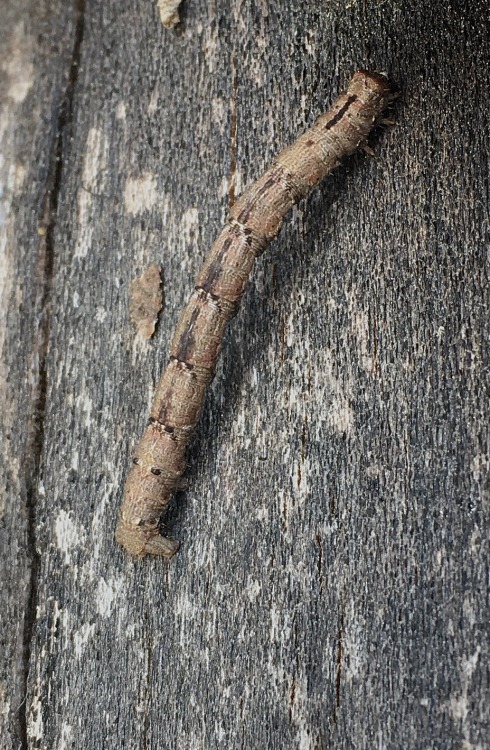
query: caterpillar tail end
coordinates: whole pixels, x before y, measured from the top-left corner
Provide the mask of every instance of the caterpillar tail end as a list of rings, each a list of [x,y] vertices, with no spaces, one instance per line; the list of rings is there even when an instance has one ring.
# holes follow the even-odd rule
[[[115,536],[116,541],[121,545],[132,555],[138,557],[142,557],[148,554],[153,555],[158,555],[170,559],[177,552],[180,547],[180,542],[161,535],[159,531],[158,525],[151,524],[151,525],[140,526],[128,523],[121,518],[116,529]]]

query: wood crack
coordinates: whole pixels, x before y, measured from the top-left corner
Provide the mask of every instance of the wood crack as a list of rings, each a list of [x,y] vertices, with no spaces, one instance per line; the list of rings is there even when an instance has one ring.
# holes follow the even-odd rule
[[[237,70],[237,63],[236,58],[232,58],[232,86],[231,109],[230,147],[230,166],[229,189],[229,207],[231,208],[235,201],[236,179],[236,156],[237,134],[237,101],[238,93]]]
[[[41,288],[36,301],[36,308],[40,310],[38,326],[33,341],[34,359],[37,363],[37,373],[33,373],[34,382],[31,392],[31,417],[27,427],[26,445],[22,465],[30,468],[25,476],[28,549],[31,555],[27,597],[28,601],[24,623],[23,642],[24,656],[23,701],[18,710],[18,720],[20,744],[18,750],[29,750],[27,720],[27,693],[32,642],[35,630],[40,562],[37,550],[36,522],[39,484],[41,477],[41,460],[44,444],[44,432],[48,385],[47,360],[52,319],[52,293],[54,274],[55,232],[60,192],[73,115],[73,100],[78,74],[85,23],[85,0],[75,0],[75,29],[66,85],[60,104],[54,134],[54,143],[50,158],[49,169],[39,225],[42,229],[39,233],[37,276],[41,281]]]
[[[337,717],[340,706],[341,684],[342,676],[343,654],[344,623],[345,614],[344,613],[344,608],[342,608],[337,637],[336,677],[335,688],[335,702],[332,716],[332,720],[335,725],[337,722]]]

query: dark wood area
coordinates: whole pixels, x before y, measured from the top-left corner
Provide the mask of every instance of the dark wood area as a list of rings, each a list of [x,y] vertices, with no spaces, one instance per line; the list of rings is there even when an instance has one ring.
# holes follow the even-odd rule
[[[490,6],[488,2],[325,1],[185,2],[177,30],[164,30],[154,0],[5,0],[0,28],[0,345],[1,449],[0,456],[0,749],[11,750],[299,749],[484,750],[490,733],[489,606],[490,217],[489,192]],[[178,495],[167,520],[168,532],[184,542],[176,558],[132,560],[113,542],[114,527],[132,447],[145,426],[153,389],[164,366],[174,326],[197,272],[235,197],[328,105],[358,67],[387,72],[402,90],[391,114],[397,125],[378,129],[370,142],[377,155],[356,154],[291,214],[257,268],[240,310],[226,337],[222,358],[189,458],[188,489]],[[138,339],[129,318],[130,282],[154,262],[163,268],[165,305],[152,340]]]

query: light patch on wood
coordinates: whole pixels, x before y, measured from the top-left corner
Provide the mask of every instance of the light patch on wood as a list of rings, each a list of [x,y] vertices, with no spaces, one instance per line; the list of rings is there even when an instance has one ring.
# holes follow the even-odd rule
[[[223,175],[218,191],[219,196],[226,199],[230,203],[230,197],[240,195],[243,190],[243,176],[241,171],[236,166],[231,174]]]
[[[488,455],[479,451],[472,459],[471,464],[472,475],[475,482],[479,482],[488,477],[490,470],[490,459]]]
[[[361,367],[367,372],[371,374],[375,371],[375,363],[370,351],[369,318],[367,312],[359,308],[357,300],[357,289],[355,288],[346,294],[348,308],[350,319],[350,328],[357,341],[358,345]]]
[[[315,734],[309,724],[308,718],[309,714],[307,708],[309,704],[307,679],[303,669],[294,670],[289,682],[288,699],[291,722],[296,728],[296,740],[295,747],[299,750],[314,750],[317,745]]]
[[[0,520],[2,519],[9,502],[8,498],[15,494],[14,496],[18,497],[20,492],[20,485],[19,478],[21,475],[20,459],[14,454],[10,452],[8,464],[8,472],[1,478],[0,485]],[[0,398],[2,398],[2,417],[4,434],[8,432],[12,428],[15,423],[15,411],[13,407],[15,402],[8,398],[8,390],[7,373],[3,371],[4,363],[0,363]],[[7,449],[5,446],[5,451],[7,454]]]
[[[90,396],[83,390],[82,390],[77,397],[75,401],[75,407],[79,417],[80,422],[83,414],[83,424],[88,427],[92,427],[94,421],[91,416],[93,407],[93,402]]]
[[[59,750],[70,750],[73,746],[73,728],[69,723],[63,722],[61,729],[61,735],[59,747]]]
[[[127,111],[126,103],[125,101],[121,101],[117,106],[115,116],[117,120],[125,120]]]
[[[137,215],[154,207],[160,199],[158,191],[156,178],[154,174],[150,172],[145,172],[137,177],[131,177],[127,179],[124,191],[124,202],[126,211],[131,215]]]
[[[193,207],[187,209],[182,216],[181,223],[184,239],[187,245],[191,243],[191,242],[196,236],[199,230],[199,213],[197,208]]]
[[[331,430],[340,434],[350,435],[354,429],[355,421],[355,415],[350,405],[352,387],[348,380],[340,381],[335,375],[335,355],[330,349],[326,349],[321,352],[321,357],[314,375],[314,389],[319,402],[331,403],[327,415],[327,424]]]
[[[342,652],[343,656],[342,663],[342,679],[348,682],[353,682],[364,672],[368,651],[365,634],[366,630],[365,625],[357,619],[353,613],[351,613],[352,619],[348,618],[346,627],[343,633],[342,644]]]
[[[271,644],[279,644],[282,640],[288,642],[291,638],[292,628],[290,612],[285,612],[283,608],[279,607],[272,603],[269,611],[270,615],[270,624],[269,639]],[[277,666],[279,667],[283,676],[285,675],[279,664]],[[274,668],[271,673],[276,675],[276,671]]]
[[[449,713],[456,724],[461,727],[464,740],[462,747],[467,748],[472,748],[471,739],[471,730],[472,722],[468,720],[471,715],[472,706],[471,685],[473,675],[477,667],[481,651],[481,647],[477,646],[476,650],[468,657],[464,657],[461,661],[459,679],[460,688],[458,692],[451,695],[447,707]]]
[[[257,507],[255,511],[255,517],[259,522],[263,522],[263,523],[267,522],[268,518],[269,518],[270,510],[267,506],[263,505],[258,507]]]
[[[469,597],[465,596],[463,603],[463,613],[466,620],[470,628],[473,628],[477,622],[477,614]],[[480,546],[479,546],[473,550],[477,555],[480,551]],[[481,538],[478,534],[478,541],[481,542]],[[472,540],[472,549],[473,547],[473,538]],[[473,532],[472,537],[476,534]]]
[[[26,33],[24,22],[21,22],[14,27],[10,42],[9,49],[1,66],[2,71],[6,74],[7,82],[7,96],[17,104],[19,104],[23,102],[34,83],[34,67],[31,59],[31,51],[35,45],[31,37]]]
[[[264,18],[268,18],[269,14],[268,7],[268,0],[259,0],[259,4],[261,9],[262,14]]]
[[[213,29],[204,36],[203,41],[203,49],[205,60],[209,74],[214,74],[216,70],[218,43],[218,34],[217,30]]]
[[[254,602],[259,597],[262,592],[262,585],[259,581],[252,579],[249,575],[249,579],[246,587],[244,591],[244,595],[250,602]]]
[[[74,256],[78,258],[86,257],[91,247],[94,227],[93,213],[96,203],[104,191],[106,176],[107,141],[101,129],[91,127],[88,133],[85,149],[85,154],[82,172],[81,185],[78,191],[78,226],[79,230],[74,252]]]
[[[299,659],[296,667],[286,670],[279,659],[273,657],[274,649],[270,649],[267,664],[267,670],[271,676],[271,682],[274,687],[276,695],[274,702],[278,705],[284,705],[289,714],[290,722],[296,733],[296,737],[293,746],[299,750],[313,750],[313,748],[318,747],[316,734],[308,719],[309,715],[307,708],[309,704],[308,681],[305,669]],[[270,606],[271,622],[270,641],[274,647],[281,650],[291,644],[293,629],[291,616],[283,609]]]
[[[72,552],[85,542],[85,533],[82,527],[81,527],[73,521],[69,513],[62,509],[58,514],[54,526],[57,546],[64,556],[65,560],[65,564],[70,565],[72,562]]]
[[[135,623],[130,623],[126,626],[125,633],[125,637],[127,640],[131,640],[135,638],[137,635],[138,629]]]
[[[7,718],[10,714],[11,706],[9,695],[10,691],[7,687],[6,683],[2,681],[0,684],[0,714],[3,718]]]
[[[108,312],[106,308],[101,306],[97,306],[94,311],[94,319],[98,322],[104,324],[108,317]]]
[[[155,87],[152,92],[148,106],[147,110],[148,114],[152,114],[157,111],[158,107],[159,99],[159,90]]]
[[[332,430],[340,434],[351,434],[353,430],[355,422],[355,416],[353,411],[349,404],[347,399],[344,394],[339,393],[335,395],[332,401],[328,415],[328,424]]]
[[[300,504],[308,501],[310,489],[309,477],[310,471],[310,461],[308,456],[301,455],[296,458],[292,459],[290,465],[290,470],[292,481],[295,491],[295,501]]]
[[[115,488],[114,482],[108,481],[104,486],[99,495],[97,504],[93,514],[91,528],[92,550],[91,555],[86,568],[86,573],[89,580],[99,579],[100,564],[99,562],[105,539],[100,530],[106,528],[108,508],[113,500],[113,495]],[[112,464],[110,460],[106,457],[102,462],[102,466],[106,471],[108,477],[112,476],[111,468]]]
[[[371,464],[366,467],[366,474],[370,479],[374,479],[378,478],[381,474],[381,470],[379,465],[375,464]]]
[[[103,577],[100,579],[96,594],[97,610],[100,615],[105,618],[109,617],[112,611],[113,607],[123,588],[124,584],[124,576],[113,576],[106,581]]]
[[[266,81],[268,73],[264,68],[264,61],[262,57],[253,55],[255,56],[252,59],[248,70],[248,74],[254,83],[257,88],[263,87]],[[258,47],[261,45],[257,45]]]
[[[131,367],[140,367],[141,361],[149,355],[150,349],[149,340],[135,334],[132,341],[131,352]],[[149,386],[148,393],[149,391],[148,403],[151,403],[151,398],[152,390]]]
[[[160,268],[155,263],[149,267],[136,279],[131,283],[130,294],[130,317],[132,322],[135,326],[138,334],[146,339],[150,339],[154,333],[159,313],[162,309],[163,303],[162,281]]]
[[[93,636],[95,631],[95,624],[84,623],[79,630],[75,632],[73,636],[74,646],[74,653],[77,658],[81,658],[86,648],[87,644]]]
[[[44,735],[43,710],[42,702],[40,697],[42,694],[42,685],[40,679],[38,678],[30,707],[27,725],[27,733],[28,737],[33,743],[35,745],[41,741]]]
[[[223,175],[220,186],[218,189],[218,193],[219,197],[224,198],[229,195],[230,183],[230,179],[228,175]]]
[[[315,48],[314,47],[311,43],[310,39],[315,35],[316,31],[314,30],[310,30],[310,35],[306,34],[303,39],[304,48],[307,53],[312,57],[314,57],[316,52]]]
[[[227,110],[227,106],[223,97],[218,96],[213,98],[211,103],[211,107],[213,123],[215,123],[218,128],[220,133],[223,134],[227,125],[227,118],[226,114]]]
[[[234,178],[234,183],[235,195],[240,196],[244,189],[244,184],[243,173],[238,166],[234,171],[233,180]]]
[[[12,209],[13,202],[22,189],[26,175],[26,169],[22,164],[10,163],[6,160],[0,159],[0,301],[0,351],[4,350],[5,337],[8,330],[6,316],[9,302],[13,289],[13,281],[16,277],[14,270],[17,249],[14,238],[14,223],[16,219],[16,214]],[[13,151],[16,128],[16,110],[5,109],[5,117],[0,113],[0,152],[6,155]],[[3,390],[0,385],[0,396],[3,396]],[[2,404],[7,403],[2,397]],[[4,378],[0,378],[1,383]]]
[[[182,0],[157,0],[157,4],[159,11],[161,22],[165,28],[171,28],[177,25],[180,21],[179,10]]]

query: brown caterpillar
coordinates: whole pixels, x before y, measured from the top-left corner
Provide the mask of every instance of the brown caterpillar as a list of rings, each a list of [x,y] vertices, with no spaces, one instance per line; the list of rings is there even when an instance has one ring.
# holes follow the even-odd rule
[[[152,406],[149,424],[135,451],[134,464],[128,476],[115,539],[134,555],[158,554],[170,558],[177,550],[180,543],[160,535],[159,521],[177,487],[185,466],[185,452],[202,409],[206,389],[212,380],[227,324],[236,313],[255,261],[278,232],[286,213],[340,163],[343,157],[353,153],[364,141],[393,95],[392,87],[383,75],[360,70],[354,74],[346,92],[293,144],[280,153],[266,173],[250,186],[231,208],[227,223],[212,247],[197,279],[195,289],[183,313],[172,340],[169,363],[158,385]]]

